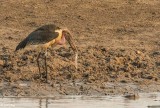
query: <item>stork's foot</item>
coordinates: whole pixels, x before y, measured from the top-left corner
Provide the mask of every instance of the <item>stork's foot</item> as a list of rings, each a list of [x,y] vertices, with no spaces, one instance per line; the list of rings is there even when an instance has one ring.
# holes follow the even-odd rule
[[[48,82],[48,79],[46,79],[46,72],[44,70],[42,74],[41,72],[41,76],[43,76],[39,79],[43,82],[46,83]]]

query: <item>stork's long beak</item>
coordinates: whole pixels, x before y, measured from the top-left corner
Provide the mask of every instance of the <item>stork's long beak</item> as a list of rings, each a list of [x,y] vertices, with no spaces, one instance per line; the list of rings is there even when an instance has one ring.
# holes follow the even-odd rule
[[[73,40],[73,37],[71,33],[68,29],[63,29],[63,31],[65,38],[68,42],[72,49],[75,53],[78,53],[78,50]]]
[[[78,51],[77,47],[76,47],[74,42],[73,39],[71,32],[67,29],[63,29],[63,32],[66,40],[67,40],[75,54],[75,67],[77,72],[78,64]]]

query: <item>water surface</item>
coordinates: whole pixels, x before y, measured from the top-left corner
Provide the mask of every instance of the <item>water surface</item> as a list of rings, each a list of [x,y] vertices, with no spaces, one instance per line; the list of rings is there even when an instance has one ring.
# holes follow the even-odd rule
[[[139,99],[133,100],[128,99],[122,96],[62,96],[43,98],[0,98],[0,108],[160,108],[160,93],[141,93]]]

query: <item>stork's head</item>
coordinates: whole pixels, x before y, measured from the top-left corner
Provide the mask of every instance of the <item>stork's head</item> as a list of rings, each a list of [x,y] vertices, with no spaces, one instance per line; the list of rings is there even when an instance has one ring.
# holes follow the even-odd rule
[[[74,43],[73,38],[71,32],[67,29],[62,29],[62,39],[64,37],[70,45],[74,52],[78,52],[77,48]]]

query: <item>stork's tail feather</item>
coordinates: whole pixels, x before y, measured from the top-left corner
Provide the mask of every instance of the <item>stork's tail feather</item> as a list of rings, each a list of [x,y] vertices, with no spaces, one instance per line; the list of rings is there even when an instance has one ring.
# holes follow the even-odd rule
[[[28,42],[28,39],[27,38],[25,39],[19,43],[15,50],[15,51],[25,48]]]

